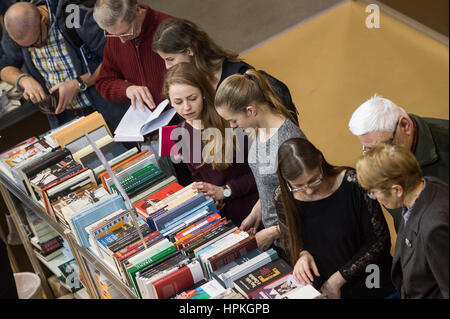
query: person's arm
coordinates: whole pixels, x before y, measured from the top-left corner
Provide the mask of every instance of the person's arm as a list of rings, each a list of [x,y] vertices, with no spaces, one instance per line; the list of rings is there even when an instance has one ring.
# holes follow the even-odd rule
[[[358,194],[352,196],[359,196],[360,205],[358,214],[359,214],[360,227],[364,238],[362,245],[359,249],[349,261],[338,270],[347,282],[365,273],[366,267],[370,264],[375,263],[380,256],[384,254],[389,254],[391,245],[389,230],[380,205],[377,201],[369,198],[366,191],[357,184],[356,171],[346,173],[345,178],[349,178],[358,185]]]
[[[54,92],[55,90],[59,90],[59,96],[58,105],[56,109],[55,113],[58,114],[62,112],[69,106],[73,103],[73,101],[77,96],[80,92],[79,86],[79,82],[75,79],[68,81],[59,83],[51,88],[49,92]],[[86,73],[79,77],[86,83],[88,89],[95,84],[95,79],[97,76],[102,65],[99,65],[93,74]]]
[[[3,29],[1,44],[3,51],[0,57],[0,76],[2,80],[15,86],[17,78],[24,73],[20,70],[24,64],[23,50],[11,39],[5,29]],[[30,75],[21,76],[18,82],[18,87],[24,90],[24,97],[26,100],[30,100],[34,103],[39,102],[47,96],[46,92],[39,82]]]

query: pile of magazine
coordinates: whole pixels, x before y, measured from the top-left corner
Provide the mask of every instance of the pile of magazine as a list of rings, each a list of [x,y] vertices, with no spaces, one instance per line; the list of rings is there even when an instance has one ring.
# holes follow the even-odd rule
[[[102,116],[95,112],[38,137],[32,137],[0,155],[2,170],[10,175],[25,193],[42,205],[49,217],[73,233],[79,245],[92,251],[126,284],[133,289],[140,298],[153,299],[177,298],[182,299],[228,299],[251,298],[259,299],[298,298],[317,298],[320,294],[313,287],[300,285],[292,278],[292,267],[278,255],[275,250],[262,251],[257,246],[256,238],[241,230],[229,220],[222,216],[212,198],[208,199],[191,184],[185,187],[178,184],[175,176],[167,176],[159,167],[155,155],[147,150],[141,151],[136,147],[129,149],[114,140]],[[118,298],[119,294],[105,277],[98,273],[94,277],[103,298]],[[102,152],[111,169],[107,170],[99,159],[89,140]],[[127,209],[126,201],[129,198],[137,214]],[[84,132],[89,132],[88,140]]]

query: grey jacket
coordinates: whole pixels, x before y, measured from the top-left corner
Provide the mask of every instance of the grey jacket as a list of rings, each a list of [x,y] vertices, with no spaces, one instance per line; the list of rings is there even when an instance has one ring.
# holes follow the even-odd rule
[[[19,68],[25,65],[27,72],[35,78],[47,92],[44,79],[36,68],[32,60],[29,50],[20,47],[12,40],[4,27],[1,44],[4,52],[0,58],[0,70],[7,66],[13,66]],[[51,12],[56,18],[56,23],[66,42],[67,48],[75,70],[78,75],[87,73],[87,69],[75,40],[71,38],[66,25],[66,15],[64,12],[70,0],[49,0],[47,1],[39,1],[37,5],[48,4]],[[103,31],[96,23],[93,17],[93,9],[85,7],[80,5],[80,28],[74,28],[79,37],[92,53],[94,53],[101,58],[106,41]],[[120,120],[127,109],[130,103],[116,103],[108,101],[102,98],[94,86],[91,86],[86,92],[87,96],[95,110],[100,111],[112,132],[114,131]],[[57,123],[57,116],[51,115],[49,118],[50,123]]]
[[[425,177],[426,186],[417,199],[412,209],[411,214],[407,222],[401,221],[396,243],[392,271],[392,280],[400,294],[401,298],[449,298],[449,188],[447,184],[434,177]]]

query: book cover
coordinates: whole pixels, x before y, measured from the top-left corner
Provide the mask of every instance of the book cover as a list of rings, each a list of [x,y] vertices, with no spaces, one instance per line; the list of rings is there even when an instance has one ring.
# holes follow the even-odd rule
[[[22,170],[23,177],[27,190],[28,194],[32,196],[36,200],[40,200],[40,192],[36,193],[33,187],[31,186],[30,179],[33,179],[38,173],[62,160],[68,156],[72,156],[68,149],[58,149],[54,151],[46,154],[38,161],[34,163],[24,166]]]
[[[158,299],[165,299],[169,298],[193,285],[197,282],[204,279],[202,270],[199,262],[195,260],[189,264],[170,274],[152,283],[155,297]]]
[[[65,145],[79,138],[84,136],[84,131],[89,133],[103,126],[111,137],[112,135],[103,117],[99,112],[96,111],[78,121],[51,135],[61,148],[65,148]]]
[[[169,238],[176,244],[174,245],[178,245],[185,240],[193,236],[209,225],[220,220],[221,216],[218,212],[216,212],[192,224],[178,232]]]
[[[88,235],[85,230],[87,226],[105,217],[111,213],[120,209],[126,210],[125,204],[121,196],[117,195],[112,195],[109,199],[104,200],[91,206],[86,210],[72,216],[69,222],[73,225],[73,229],[75,233],[79,244],[86,248],[89,248],[89,240]]]
[[[151,155],[152,153],[147,150],[138,153],[132,156],[116,165],[111,168],[116,176],[123,171],[130,167],[139,162],[143,159]],[[106,171],[100,174],[99,173],[99,178],[102,182],[103,185],[107,190],[108,188],[105,181],[106,179],[110,179],[109,175],[110,174]]]
[[[138,153],[138,151],[137,147],[134,147],[108,161],[108,164],[112,167],[128,159],[134,155]],[[86,166],[89,167],[89,165],[95,166],[93,169],[94,173],[97,177],[98,180],[100,180],[99,175],[100,177],[100,174],[105,172],[106,170],[104,166],[96,156],[96,159],[100,162],[100,166],[96,166],[95,162],[91,162]]]
[[[73,157],[78,163],[82,164],[80,158],[81,158],[91,153],[95,153],[91,145],[87,145],[75,152],[72,152],[73,156]],[[95,144],[100,148],[105,146],[111,143],[113,143],[113,140],[111,136],[107,135],[100,139],[95,141]]]
[[[55,217],[52,211],[49,199],[48,200],[48,195],[52,196],[52,188],[58,186],[58,184],[61,184],[78,175],[82,174],[87,171],[87,168],[86,168],[74,172],[74,173],[59,180],[54,181],[43,188],[41,190],[41,197],[43,201],[46,211],[51,217],[55,218]],[[89,173],[84,173],[87,174]]]
[[[253,250],[258,248],[257,242],[255,236],[250,236],[230,247],[210,257],[208,260],[211,270],[211,271],[215,271],[239,257],[243,256]]]
[[[241,277],[234,281],[234,287],[248,299],[252,299],[253,295],[266,286],[274,281],[287,275],[292,271],[292,267],[286,262],[283,259],[279,258],[278,259],[267,264]]]
[[[304,285],[296,281],[293,276],[291,272],[285,276],[265,286],[257,292],[253,294],[252,299],[313,299],[320,296],[320,292],[319,292],[314,288],[310,285]],[[291,298],[295,296],[297,298]]]
[[[52,183],[56,181],[61,180],[68,176],[72,175],[74,173],[83,169],[83,167],[74,160],[70,154],[63,159],[39,172],[34,176],[30,180],[30,184],[35,190],[39,192],[47,186]]]
[[[163,126],[159,128],[159,156],[161,157],[174,156],[179,154],[179,150],[176,148],[175,143],[171,138],[171,134],[173,130],[178,126],[176,125],[172,125],[170,126]]]
[[[137,212],[144,218],[148,217],[147,208],[153,206],[157,203],[166,198],[174,194],[183,188],[181,185],[173,181],[171,184],[146,197],[145,199],[134,205]]]
[[[222,281],[226,288],[232,288],[234,285],[233,281],[269,263],[278,259],[278,255],[276,251],[272,248],[267,250],[240,264],[233,266],[234,261],[226,265],[215,272],[218,276],[218,278]]]
[[[187,290],[177,295],[174,299],[214,299],[218,297],[226,291],[226,290],[220,283],[213,279],[206,282],[202,283],[199,287]]]
[[[123,144],[111,141],[111,142],[99,148],[104,155],[107,161],[109,161],[128,151]],[[83,167],[87,167],[93,170],[98,167],[102,165],[101,161],[98,158],[96,154],[91,147],[91,151],[85,155],[80,157],[79,160]]]
[[[195,196],[188,198],[184,201],[180,203],[176,206],[163,212],[160,214],[152,214],[147,218],[147,222],[152,229],[159,230],[166,227],[166,223],[170,221],[174,221],[175,218],[179,216],[185,212],[192,210],[206,202],[206,198],[203,193],[196,193]]]

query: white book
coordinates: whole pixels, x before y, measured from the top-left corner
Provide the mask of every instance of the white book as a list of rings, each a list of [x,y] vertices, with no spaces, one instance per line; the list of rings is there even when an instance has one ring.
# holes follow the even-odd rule
[[[143,142],[145,137],[143,136],[157,130],[161,127],[167,125],[176,113],[175,108],[170,108],[164,112],[170,101],[166,99],[159,104],[153,111],[147,108],[144,112],[138,102],[135,109],[131,105],[120,122],[114,133],[114,138],[116,142]]]
[[[306,286],[296,288],[283,295],[280,296],[280,299],[314,299],[319,297],[323,295],[311,285],[304,285]]]

